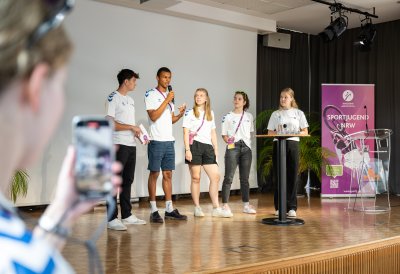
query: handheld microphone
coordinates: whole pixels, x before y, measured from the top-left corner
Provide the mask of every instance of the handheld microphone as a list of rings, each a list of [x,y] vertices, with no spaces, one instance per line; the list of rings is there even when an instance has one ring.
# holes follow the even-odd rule
[[[168,85],[168,91],[171,92],[172,90],[172,86],[170,85]],[[173,105],[175,102],[174,101],[174,97],[172,100]]]
[[[367,107],[365,104],[364,106],[366,118],[365,116],[365,123],[366,131],[368,132],[369,131],[368,126],[368,118]]]

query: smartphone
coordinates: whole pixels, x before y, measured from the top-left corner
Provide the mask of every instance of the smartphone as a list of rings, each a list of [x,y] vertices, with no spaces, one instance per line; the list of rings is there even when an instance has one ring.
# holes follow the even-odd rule
[[[72,121],[73,127],[73,142],[76,150],[75,171],[75,182],[77,190],[80,194],[89,197],[104,197],[111,192],[113,188],[111,180],[112,174],[111,166],[115,159],[115,151],[112,138],[114,126],[113,121],[107,119],[101,116],[75,116]]]

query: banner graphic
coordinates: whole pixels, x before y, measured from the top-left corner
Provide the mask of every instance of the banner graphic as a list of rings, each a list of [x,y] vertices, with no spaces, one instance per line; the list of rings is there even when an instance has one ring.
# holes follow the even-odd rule
[[[374,84],[322,84],[321,135],[321,139],[322,147],[332,152],[332,156],[327,159],[328,163],[323,165],[322,169],[321,194],[322,197],[346,197],[355,195],[359,189],[356,169],[361,161],[374,158],[373,152],[363,152],[357,143],[352,141],[351,134],[370,129],[374,129]],[[375,189],[373,185],[369,183],[367,177],[363,191],[364,194],[374,194]],[[374,148],[374,140],[366,140],[367,147]],[[374,172],[373,166],[368,172],[369,173]],[[361,180],[360,182],[364,181],[363,175]]]

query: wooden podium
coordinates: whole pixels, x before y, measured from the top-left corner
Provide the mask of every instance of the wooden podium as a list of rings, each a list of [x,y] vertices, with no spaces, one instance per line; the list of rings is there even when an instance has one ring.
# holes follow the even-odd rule
[[[256,135],[257,138],[273,138],[277,139],[277,146],[278,150],[277,157],[278,167],[277,165],[278,173],[277,171],[278,191],[278,209],[279,213],[278,218],[266,218],[262,219],[262,223],[272,225],[286,226],[291,225],[304,225],[304,220],[295,218],[287,218],[286,214],[287,210],[287,189],[286,166],[286,139],[293,137],[308,137],[311,135],[295,134],[281,134],[279,135]]]

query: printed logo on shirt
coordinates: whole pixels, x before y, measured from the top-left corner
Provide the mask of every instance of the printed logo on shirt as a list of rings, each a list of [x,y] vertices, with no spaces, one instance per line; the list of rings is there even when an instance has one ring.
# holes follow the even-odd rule
[[[49,258],[49,259],[45,266],[44,265],[44,269],[38,272],[35,270],[33,269],[36,267],[29,268],[31,267],[18,263],[20,262],[13,261],[13,263],[16,273],[23,273],[42,274],[53,273],[55,269],[55,263],[53,259],[54,258]]]
[[[112,101],[114,96],[116,93],[115,91],[111,93],[108,97],[108,101],[111,102]]]
[[[148,97],[150,93],[152,90],[151,88],[149,91],[148,89],[145,93],[145,97]]]
[[[224,116],[223,115],[222,122],[223,123],[224,123],[226,118],[228,115],[228,114]]]
[[[11,214],[10,212],[6,211],[0,209],[0,218],[6,218],[4,219],[10,220],[12,215]]]
[[[186,110],[184,115],[187,116],[192,109],[188,109]]]

